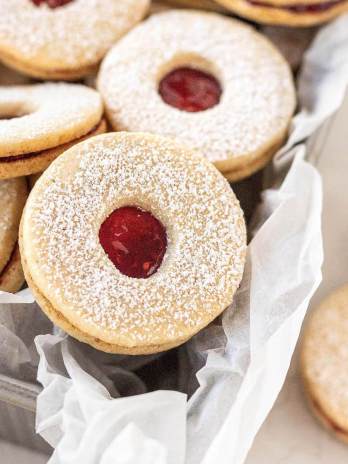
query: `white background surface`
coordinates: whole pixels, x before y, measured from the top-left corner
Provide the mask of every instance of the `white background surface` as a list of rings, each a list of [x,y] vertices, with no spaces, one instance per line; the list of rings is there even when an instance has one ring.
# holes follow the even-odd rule
[[[274,408],[257,437],[246,464],[343,464],[348,462],[348,447],[337,441],[318,425],[308,410],[303,396],[295,359],[286,383]],[[323,176],[324,186],[324,245],[325,249],[324,280],[313,301],[313,306],[330,291],[339,285],[348,281],[348,248],[346,244],[348,236],[348,144],[347,139],[348,123],[348,98],[346,98],[345,106],[334,119],[334,123],[327,126],[326,136],[322,139],[317,141],[315,148],[318,152],[318,167]],[[47,461],[46,457],[8,444],[0,441],[0,464],[40,464]]]

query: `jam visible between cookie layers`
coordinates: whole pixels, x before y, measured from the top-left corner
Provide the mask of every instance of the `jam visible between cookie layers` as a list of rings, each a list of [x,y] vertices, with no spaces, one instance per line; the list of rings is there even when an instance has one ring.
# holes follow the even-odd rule
[[[104,221],[99,230],[99,239],[102,246],[109,258],[120,272],[127,276],[135,278],[147,278],[154,274],[160,266],[167,248],[167,237],[165,228],[152,214],[137,207],[131,206],[126,206],[117,209],[111,213],[109,217]]]
[[[58,8],[67,4],[73,1],[74,0],[31,0],[33,4],[37,6],[41,6],[42,4],[46,4],[49,8],[53,9]]]
[[[271,3],[260,2],[256,0],[247,0],[247,2],[254,6],[262,7],[271,8],[290,11],[290,12],[299,14],[304,13],[319,13],[324,12],[339,4],[343,3],[347,0],[335,0],[330,2],[326,2],[309,4],[285,5],[279,5],[281,6],[270,4]]]
[[[205,72],[195,69],[187,67],[183,67],[174,70],[167,74],[160,82],[158,91],[164,102],[178,109],[189,112],[197,112],[206,110],[213,107],[219,103],[222,92],[221,85],[215,77]]]

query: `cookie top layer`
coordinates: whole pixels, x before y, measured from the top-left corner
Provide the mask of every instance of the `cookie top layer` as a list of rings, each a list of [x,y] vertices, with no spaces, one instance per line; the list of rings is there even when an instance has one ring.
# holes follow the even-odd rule
[[[15,178],[17,179],[4,180],[0,181],[0,275],[10,258],[18,238],[18,232],[19,224],[27,193],[27,186],[24,178]]]
[[[42,294],[75,328],[107,343],[125,347],[143,347],[184,341],[210,322],[229,305],[242,277],[246,245],[245,226],[241,209],[227,182],[215,168],[203,158],[167,139],[147,134],[133,133],[110,133],[94,138],[75,146],[60,157],[46,170],[33,189],[24,212],[22,223],[23,240],[22,247],[31,279]],[[165,227],[168,241],[165,256],[157,272],[147,279],[131,278],[121,273],[109,259],[101,245],[98,236],[101,225],[112,212],[123,206],[136,206],[152,213]]]
[[[313,313],[306,328],[302,348],[302,370],[307,390],[314,403],[315,408],[328,419],[335,429],[343,429],[348,434],[348,309],[348,285],[338,289],[328,296]]]
[[[149,0],[74,0],[63,6],[53,9],[49,8],[45,2],[37,6],[31,0],[0,0],[0,59],[2,54],[9,59],[17,60],[47,71],[67,71],[90,66],[99,62],[114,43],[143,17],[149,5]]]
[[[30,153],[55,147],[79,138],[87,133],[100,122],[103,110],[101,99],[98,93],[92,89],[82,85],[59,83],[49,83],[26,86],[0,87],[0,157],[6,157]]]
[[[103,62],[98,80],[98,87],[104,99],[108,115],[114,128],[118,130],[145,131],[173,137],[202,153],[209,160],[219,165],[227,160],[229,169],[236,163],[250,162],[250,158],[261,156],[286,132],[295,106],[295,92],[290,70],[284,59],[268,40],[249,26],[235,20],[211,13],[175,10],[154,15],[138,26],[113,47]],[[190,113],[170,106],[163,101],[158,91],[159,83],[163,77],[173,70],[184,66],[198,69],[211,74],[219,81],[223,90],[219,104],[205,111]]]

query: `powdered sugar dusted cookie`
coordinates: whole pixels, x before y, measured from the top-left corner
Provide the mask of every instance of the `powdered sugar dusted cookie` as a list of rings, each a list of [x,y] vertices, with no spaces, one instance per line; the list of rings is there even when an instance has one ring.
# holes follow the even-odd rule
[[[108,116],[114,130],[145,131],[172,137],[191,148],[199,151],[232,181],[246,177],[264,166],[272,157],[286,136],[295,105],[295,93],[291,73],[286,62],[270,42],[252,28],[240,22],[212,13],[175,10],[154,15],[133,30],[110,51],[103,63],[98,78],[98,87],[104,99]]]
[[[328,296],[313,313],[306,328],[302,348],[302,372],[307,394],[314,412],[321,422],[339,438],[348,443],[348,315],[348,285],[338,289]]]
[[[24,86],[0,87],[0,178],[11,178],[41,172],[60,154],[74,144],[88,137],[105,131],[106,125],[102,118],[103,108],[100,96],[96,91],[81,85],[52,83]]]
[[[168,139],[148,134],[119,132],[101,135],[77,145],[55,160],[35,184],[25,208],[21,228],[21,250],[23,266],[28,283],[45,313],[58,325],[74,337],[104,351],[119,353],[138,354],[162,351],[181,344],[219,315],[231,302],[242,277],[246,248],[245,225],[240,206],[227,182],[213,166],[202,157]]]
[[[35,77],[50,79],[76,79],[91,73],[96,67],[110,47],[145,15],[149,6],[150,0],[0,0],[0,60],[20,71]]]
[[[0,181],[0,291],[14,292],[18,291],[24,282],[24,278],[20,260],[18,244],[18,232],[20,219],[27,195],[27,185],[24,178],[18,178],[16,179],[4,180]]]

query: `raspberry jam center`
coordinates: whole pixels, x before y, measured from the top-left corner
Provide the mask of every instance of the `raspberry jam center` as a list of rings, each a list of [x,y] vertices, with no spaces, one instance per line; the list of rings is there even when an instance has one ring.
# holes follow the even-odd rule
[[[205,72],[195,69],[187,67],[183,67],[174,70],[169,73],[160,81],[159,88],[159,93],[165,103],[178,109],[189,112],[197,112],[206,110],[218,104],[220,100],[222,92],[221,85],[215,77]]]
[[[31,0],[33,4],[37,6],[41,6],[42,4],[46,4],[49,8],[54,9],[65,5],[69,3],[74,0]]]
[[[99,239],[102,246],[109,258],[120,272],[127,276],[135,278],[147,278],[154,274],[161,265],[167,246],[167,237],[165,228],[152,214],[137,207],[130,206],[126,206],[117,209],[111,213],[109,217],[104,221],[99,230]]]

